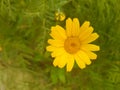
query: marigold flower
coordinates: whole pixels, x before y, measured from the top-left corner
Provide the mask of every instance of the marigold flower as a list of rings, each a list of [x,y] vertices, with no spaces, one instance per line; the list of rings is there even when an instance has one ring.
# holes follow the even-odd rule
[[[61,21],[65,20],[66,17],[64,13],[59,11],[57,12],[55,12],[55,18],[57,21]]]
[[[91,60],[93,60],[97,58],[97,55],[91,51],[98,51],[100,50],[99,46],[93,44],[89,44],[93,41],[95,40],[100,36],[96,33],[93,33],[93,27],[91,26],[89,21],[85,21],[81,27],[79,21],[76,17],[75,19],[74,17],[73,22],[71,18],[68,18],[66,21],[66,29],[65,29],[58,25],[51,27],[51,31],[50,36],[54,39],[49,39],[48,42],[50,45],[46,47],[47,51],[53,52],[51,54],[51,56],[56,59],[54,59],[53,64],[54,66],[58,66],[59,68],[63,68],[66,64],[66,67],[67,71],[71,71],[74,65],[74,62],[76,62],[81,69],[85,68],[86,66],[91,64]]]

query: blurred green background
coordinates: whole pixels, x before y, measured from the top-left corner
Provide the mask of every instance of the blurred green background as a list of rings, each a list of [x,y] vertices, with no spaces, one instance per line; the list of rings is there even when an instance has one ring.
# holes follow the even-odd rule
[[[120,0],[0,0],[0,90],[120,90]],[[66,18],[70,17],[72,18],[76,17],[79,18],[81,24],[86,20],[90,21],[96,32],[100,35],[99,39],[94,42],[95,44],[100,45],[101,49],[98,53],[98,59],[92,62],[92,64],[86,68],[82,70],[76,65],[74,65],[74,69],[69,73],[65,71],[65,68],[61,69],[57,68],[52,65],[53,60],[50,56],[50,53],[45,50],[47,43],[47,39],[51,37],[49,35],[51,26],[58,24],[65,28],[65,20],[61,21],[59,20],[55,20],[56,16],[55,17],[55,12],[61,12],[65,14]]]

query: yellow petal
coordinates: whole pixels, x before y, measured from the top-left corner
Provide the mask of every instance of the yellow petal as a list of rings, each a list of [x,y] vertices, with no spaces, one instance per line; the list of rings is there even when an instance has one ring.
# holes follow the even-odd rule
[[[84,40],[90,36],[94,29],[92,28],[94,27],[90,27],[88,28],[81,33],[80,32],[79,37],[81,41]]]
[[[49,39],[48,42],[50,45],[51,43],[51,46],[59,47],[63,47],[64,45],[64,41],[58,40]]]
[[[52,46],[50,46],[52,45],[48,46],[47,45],[46,50],[51,52],[55,51],[59,49],[62,49],[63,51],[63,47],[58,47],[60,48]]]
[[[67,59],[67,54],[65,53],[60,56],[60,60],[58,64],[59,67],[62,68],[66,65],[67,61],[68,57]]]
[[[64,40],[68,37],[66,37],[66,32],[65,31],[61,26],[57,25],[56,26],[51,28],[51,34],[50,35],[55,39]]]
[[[72,27],[73,25],[72,30],[72,36],[78,36],[80,32],[80,27],[79,20],[76,18],[74,18],[73,20],[73,24]]]
[[[95,60],[97,57],[98,56],[94,53],[88,50],[84,50],[86,54],[87,54],[90,59]]]
[[[87,53],[91,60],[92,59],[94,60],[97,59],[97,55],[95,53],[91,52],[87,52]]]
[[[62,21],[66,18],[66,17],[64,13],[62,12],[61,12],[59,17],[61,22]]]
[[[85,63],[81,60],[77,54],[74,55],[75,59],[75,60],[78,65],[81,69],[84,69],[86,67]]]
[[[81,34],[89,27],[90,23],[89,21],[85,21],[81,27],[80,28],[80,34]]]
[[[90,43],[98,38],[100,36],[96,33],[91,34],[88,38],[87,38],[83,41],[81,42],[84,43]]]
[[[81,45],[81,49],[83,49],[84,51],[84,49],[92,51],[99,51],[100,49],[100,47],[96,45],[90,44],[84,44],[86,45]]]
[[[69,38],[72,34],[72,23],[73,23],[71,18],[68,18],[66,21],[66,33]]]
[[[60,56],[66,52],[64,49],[65,48],[58,48],[52,52],[51,55],[53,57],[55,57]]]
[[[69,54],[68,56],[67,65],[67,70],[69,73],[72,69],[74,65],[74,57],[73,56]]]
[[[56,57],[53,62],[53,64],[55,67],[59,64],[60,58],[61,57]]]
[[[79,50],[77,55],[79,56],[80,60],[81,60],[88,65],[92,64],[91,63],[91,62],[87,54],[84,52],[80,50],[80,52]]]
[[[56,47],[52,46],[47,46],[46,49],[48,51],[53,51],[57,49]]]

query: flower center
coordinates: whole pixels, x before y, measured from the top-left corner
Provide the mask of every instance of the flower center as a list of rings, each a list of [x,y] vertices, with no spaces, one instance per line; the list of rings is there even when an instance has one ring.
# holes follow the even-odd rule
[[[77,52],[80,48],[80,41],[78,37],[70,37],[66,39],[64,43],[64,47],[67,52],[71,54],[73,54]]]

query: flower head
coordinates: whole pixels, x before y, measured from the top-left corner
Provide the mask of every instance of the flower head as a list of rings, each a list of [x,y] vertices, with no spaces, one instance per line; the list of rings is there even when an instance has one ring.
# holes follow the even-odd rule
[[[93,33],[93,27],[91,26],[89,21],[85,21],[81,27],[79,21],[77,18],[74,18],[73,20],[70,18],[69,17],[66,21],[66,29],[65,29],[58,25],[51,27],[51,31],[50,36],[54,39],[49,39],[48,42],[51,45],[47,46],[47,51],[53,52],[51,54],[51,56],[56,59],[54,59],[53,64],[54,66],[58,66],[59,68],[63,68],[66,64],[66,67],[67,71],[71,71],[73,67],[75,62],[76,62],[81,69],[85,68],[86,66],[91,64],[91,60],[93,60],[97,58],[97,55],[91,51],[98,51],[100,50],[99,46],[93,44],[89,44],[93,41],[95,40],[100,36],[96,33]]]
[[[62,12],[58,10],[59,11],[55,12],[55,20],[60,21],[61,21],[65,20],[66,16],[65,16],[64,12]]]

